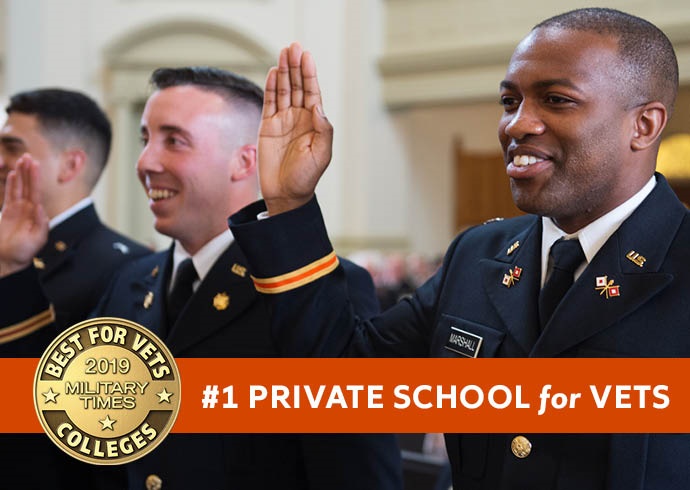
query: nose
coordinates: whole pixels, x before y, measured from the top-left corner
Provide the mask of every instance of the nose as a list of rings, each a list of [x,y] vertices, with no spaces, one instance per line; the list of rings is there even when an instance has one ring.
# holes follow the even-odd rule
[[[161,162],[159,152],[157,152],[154,145],[149,141],[144,146],[139,156],[136,166],[137,173],[142,181],[146,174],[163,172],[164,168]]]
[[[506,135],[515,140],[520,140],[530,135],[539,135],[544,133],[545,129],[545,124],[539,116],[537,109],[528,100],[523,100],[514,112],[504,114],[504,118],[507,118],[507,123],[505,124],[504,131]]]

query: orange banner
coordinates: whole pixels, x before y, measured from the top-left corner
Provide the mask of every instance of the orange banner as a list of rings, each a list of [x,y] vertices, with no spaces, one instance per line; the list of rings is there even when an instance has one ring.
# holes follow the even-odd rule
[[[180,412],[172,432],[202,433],[343,432],[581,432],[659,432],[690,433],[690,380],[690,359],[177,359],[182,381]],[[4,374],[0,380],[3,396],[0,432],[41,432],[33,406],[32,388],[37,359],[2,359],[0,365]]]

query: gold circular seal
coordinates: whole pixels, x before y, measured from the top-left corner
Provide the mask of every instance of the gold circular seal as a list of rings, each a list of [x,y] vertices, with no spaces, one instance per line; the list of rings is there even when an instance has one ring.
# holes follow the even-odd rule
[[[34,404],[43,429],[57,446],[71,456],[88,463],[106,465],[123,464],[140,458],[155,448],[171,430],[179,411],[181,390],[179,373],[173,357],[162,341],[146,328],[136,323],[119,318],[102,317],[80,322],[61,333],[49,346],[40,360],[34,381]]]

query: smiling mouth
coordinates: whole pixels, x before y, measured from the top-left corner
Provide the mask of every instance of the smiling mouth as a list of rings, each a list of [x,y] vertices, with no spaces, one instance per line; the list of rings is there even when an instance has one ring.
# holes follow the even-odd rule
[[[179,194],[175,191],[164,189],[152,189],[154,188],[148,190],[147,194],[150,199],[157,202],[158,201],[169,199]]]
[[[531,155],[515,155],[512,162],[513,166],[521,168],[521,167],[525,167],[541,162],[545,161],[545,159]]]

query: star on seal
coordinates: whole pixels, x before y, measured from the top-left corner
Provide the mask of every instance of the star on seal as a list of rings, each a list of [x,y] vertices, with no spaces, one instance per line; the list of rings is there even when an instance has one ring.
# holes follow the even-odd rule
[[[57,403],[56,397],[59,396],[59,393],[53,392],[52,387],[51,387],[48,392],[42,393],[42,394],[45,398],[45,403],[54,402],[52,403]]]
[[[166,403],[170,403],[170,397],[174,394],[170,392],[169,393],[165,387],[161,392],[156,394],[159,398],[159,403],[166,402]]]
[[[107,415],[105,419],[99,421],[102,425],[102,430],[111,429],[109,430],[114,431],[114,429],[113,424],[116,423],[116,420],[110,419],[109,415]]]

